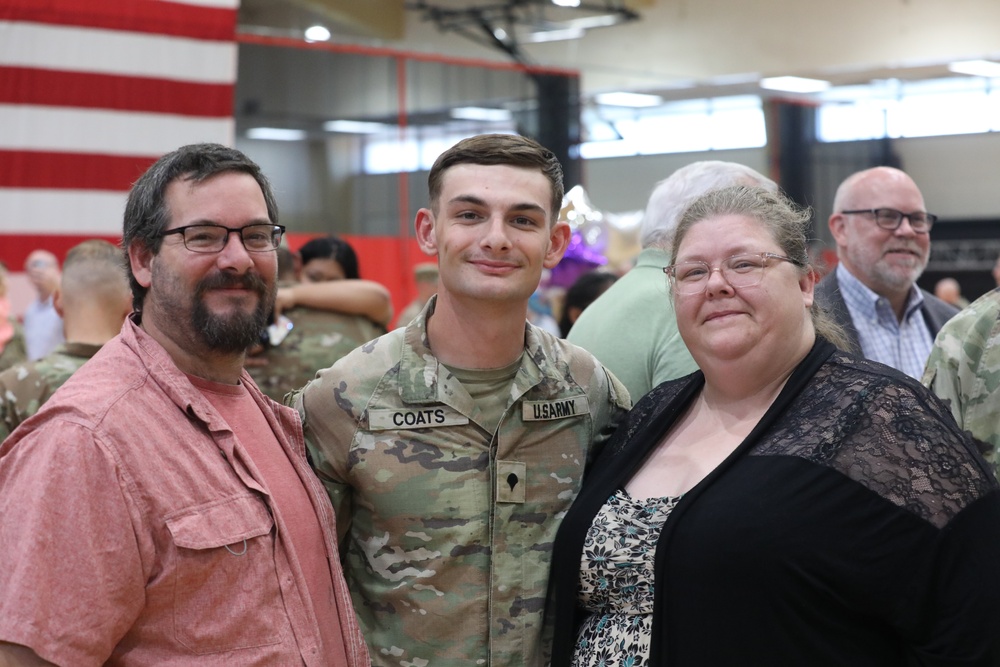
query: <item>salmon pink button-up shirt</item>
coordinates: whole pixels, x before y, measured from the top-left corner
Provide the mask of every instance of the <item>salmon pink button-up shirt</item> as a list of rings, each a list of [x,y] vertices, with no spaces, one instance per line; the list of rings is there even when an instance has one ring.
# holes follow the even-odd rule
[[[332,507],[307,464],[299,416],[262,395],[244,372],[243,378],[304,485],[322,527],[339,615],[339,627],[318,627],[297,555],[283,536],[284,526],[247,452],[209,402],[176,366],[163,348],[128,319],[121,333],[70,379],[35,416],[23,423],[0,447],[0,640],[28,646],[43,658],[65,666],[112,665],[205,666],[241,664],[318,667],[341,663],[331,655],[347,656],[347,667],[370,665],[339,564]],[[323,656],[322,645],[345,647]]]

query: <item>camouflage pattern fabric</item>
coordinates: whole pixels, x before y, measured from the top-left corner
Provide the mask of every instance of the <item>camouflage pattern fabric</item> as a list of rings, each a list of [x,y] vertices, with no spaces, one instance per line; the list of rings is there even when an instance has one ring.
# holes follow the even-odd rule
[[[13,337],[7,341],[0,353],[0,371],[6,370],[17,364],[25,362],[27,358],[26,342],[22,325],[15,320],[11,319],[11,323],[14,329]]]
[[[101,346],[78,343],[63,343],[55,351],[36,361],[18,364],[0,373],[0,442],[4,439],[23,421],[37,412],[40,406],[77,370],[99,350]]]
[[[984,455],[1000,479],[1000,350],[1000,287],[979,298],[944,325],[937,336],[922,379],[922,383],[947,402],[958,424],[983,443]]]
[[[543,667],[549,654],[542,627],[552,544],[559,523],[579,490],[585,468],[630,406],[627,390],[587,352],[525,323],[525,355],[514,379],[499,428],[492,434],[476,422],[482,416],[466,390],[435,358],[426,340],[425,322],[436,301],[433,297],[417,320],[354,351],[289,399],[299,409],[315,468],[327,487],[336,510],[345,574],[375,666]]]
[[[262,392],[280,403],[288,392],[301,388],[314,378],[317,371],[327,368],[356,347],[384,333],[385,329],[364,317],[302,307],[296,307],[283,313],[293,322],[293,327],[279,345],[270,347],[258,356],[266,360],[266,365],[248,365],[247,370]]]

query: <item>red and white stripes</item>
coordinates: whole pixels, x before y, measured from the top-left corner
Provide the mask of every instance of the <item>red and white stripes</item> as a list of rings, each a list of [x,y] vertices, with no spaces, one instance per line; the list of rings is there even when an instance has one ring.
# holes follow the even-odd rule
[[[120,236],[125,195],[131,183],[159,156],[183,144],[210,141],[232,145],[234,128],[232,105],[237,56],[235,37],[237,0],[0,0],[0,257],[15,271],[29,250],[43,246],[56,251],[84,236]]]

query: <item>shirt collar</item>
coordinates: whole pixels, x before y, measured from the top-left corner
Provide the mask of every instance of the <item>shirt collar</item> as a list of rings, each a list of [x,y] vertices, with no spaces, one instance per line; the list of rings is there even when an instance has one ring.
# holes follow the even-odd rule
[[[888,307],[888,300],[875,292],[865,285],[846,268],[843,263],[838,263],[836,273],[841,293],[850,310],[855,311],[872,320],[878,319],[878,307],[880,303],[885,303]],[[911,286],[904,313],[904,320],[910,317],[922,307],[924,300],[922,291],[913,286]]]

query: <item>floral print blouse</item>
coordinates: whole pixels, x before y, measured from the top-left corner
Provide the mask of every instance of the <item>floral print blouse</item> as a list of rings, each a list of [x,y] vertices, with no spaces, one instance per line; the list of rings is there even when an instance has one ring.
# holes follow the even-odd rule
[[[659,534],[664,523],[680,497],[653,498],[635,500],[622,488],[611,497],[596,516],[586,537],[580,574],[579,604],[588,614],[579,631],[573,662],[574,667],[640,667],[646,664],[649,653],[653,605],[654,553]]]

